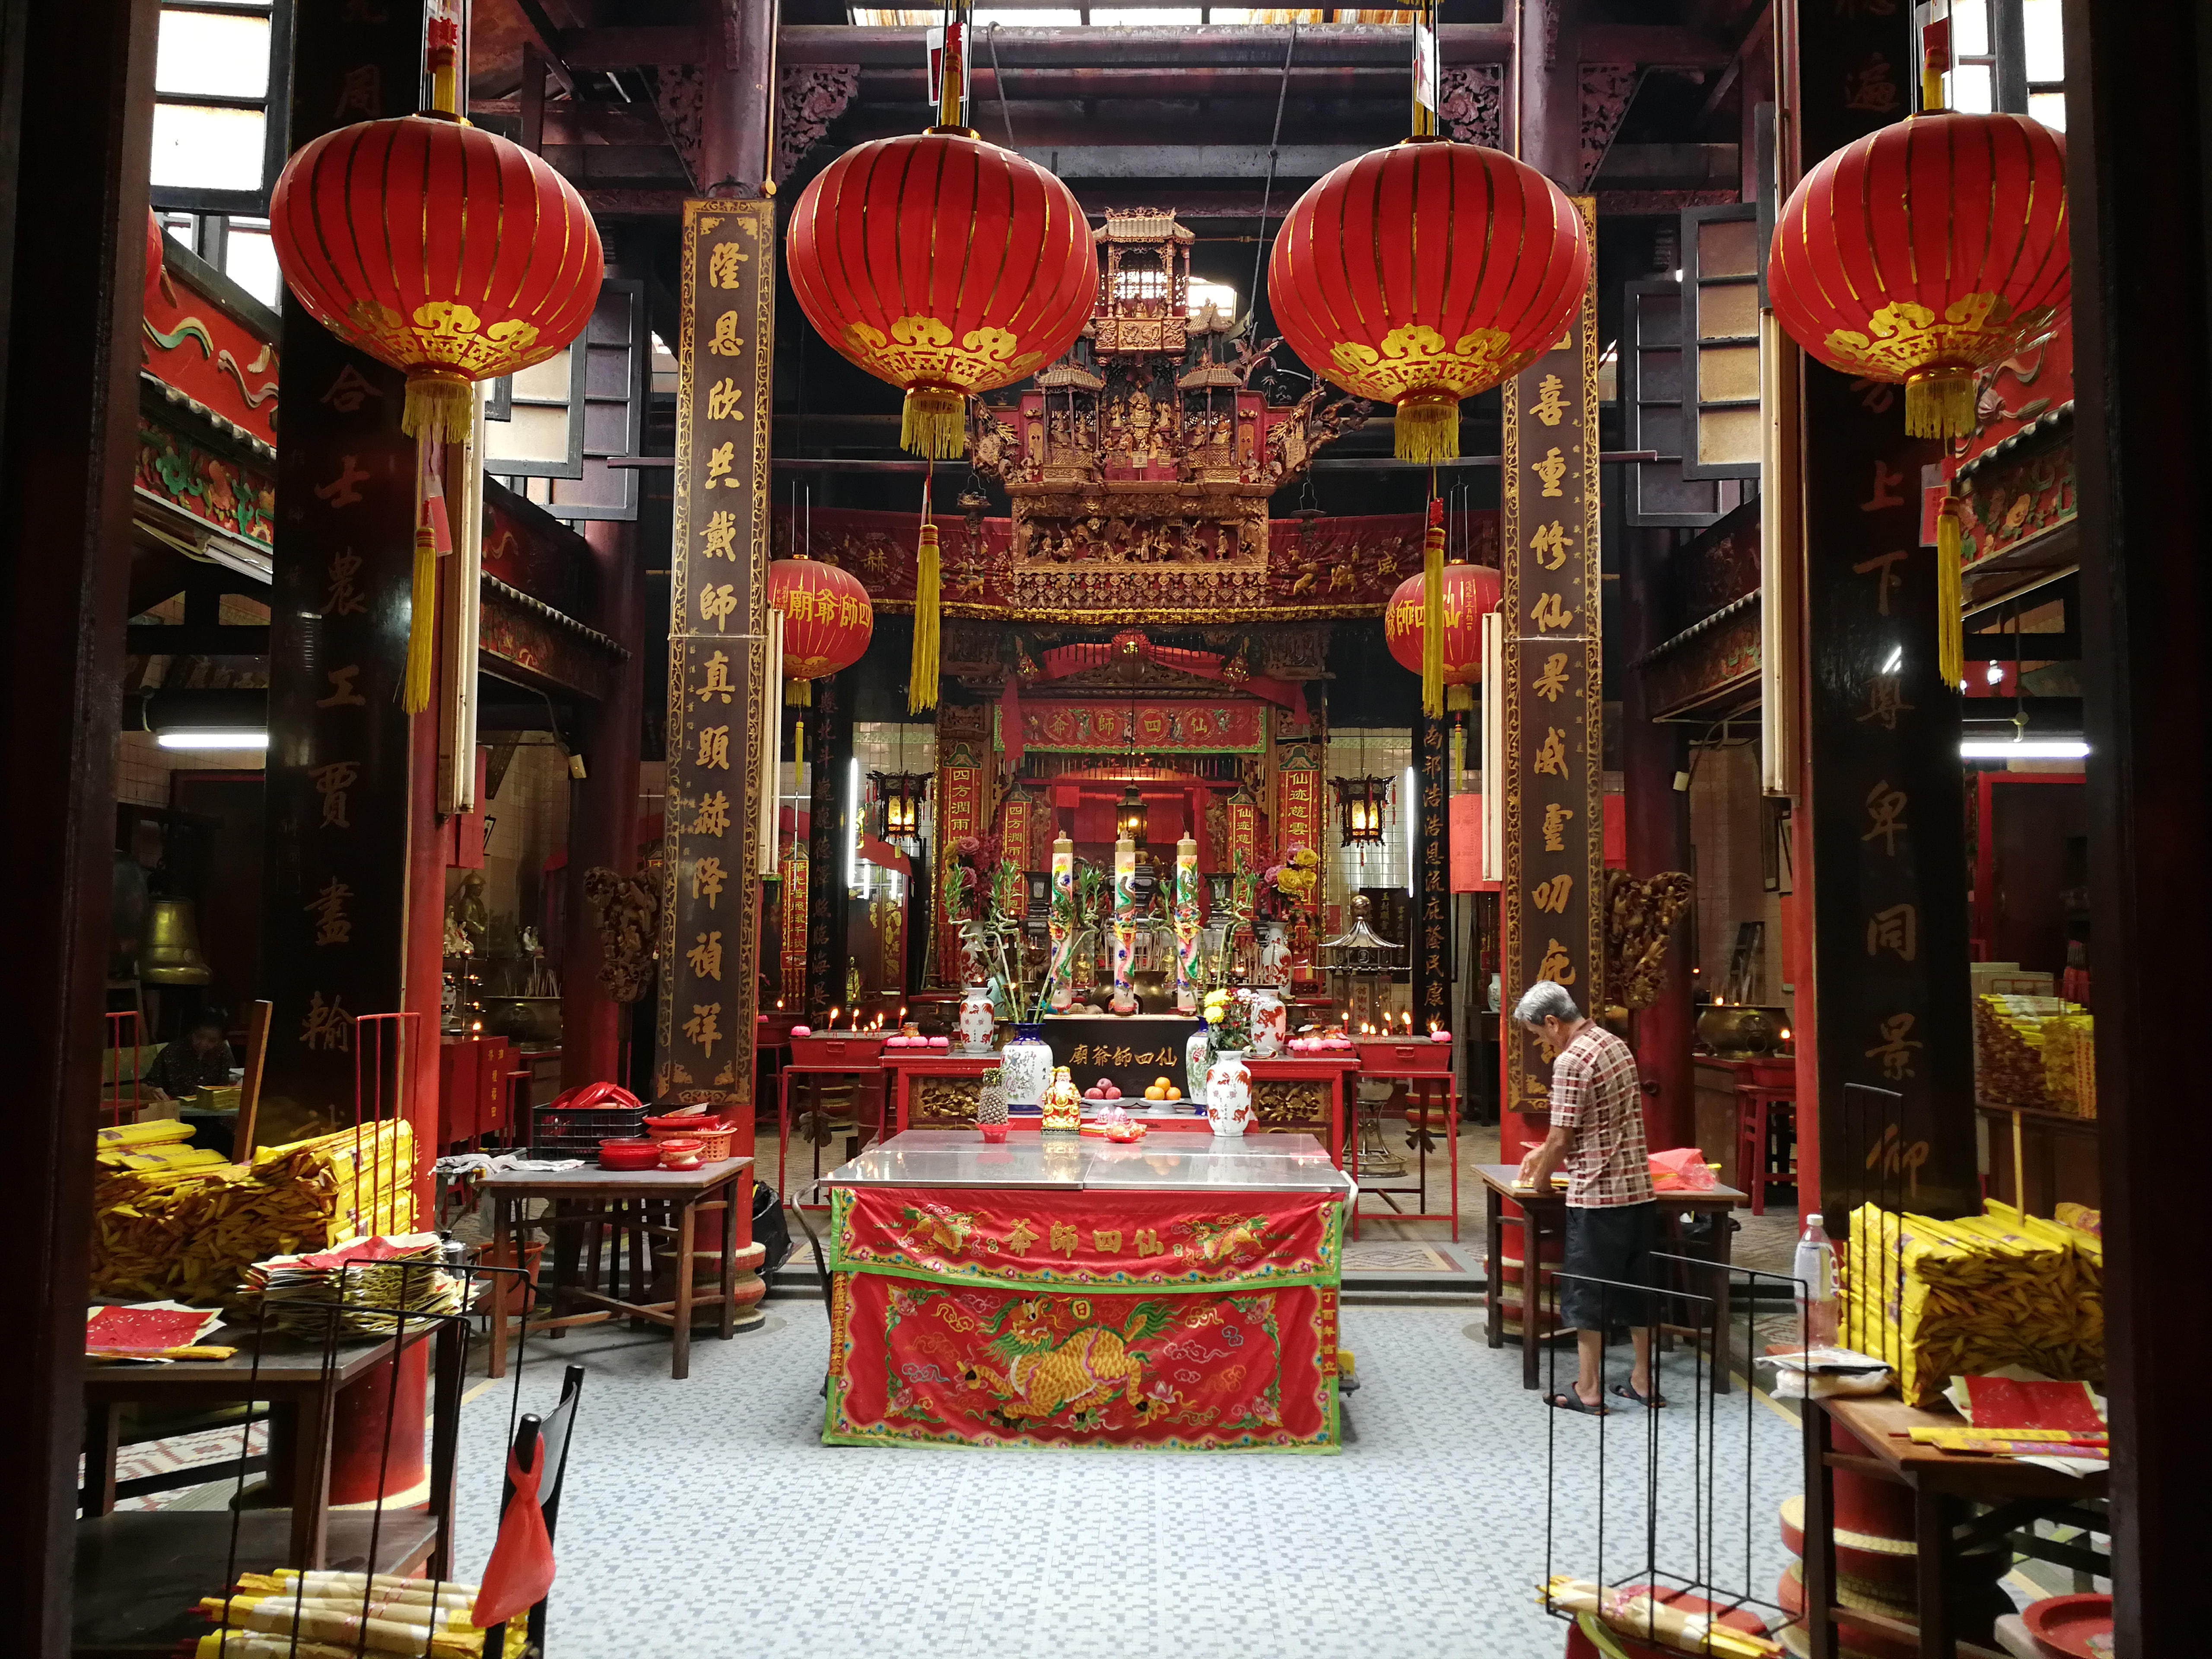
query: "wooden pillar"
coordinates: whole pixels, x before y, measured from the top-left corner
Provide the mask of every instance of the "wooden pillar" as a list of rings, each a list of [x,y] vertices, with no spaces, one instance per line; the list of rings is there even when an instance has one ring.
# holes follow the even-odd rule
[[[1544,1134],[1552,1053],[1510,1018],[1520,996],[1540,979],[1559,981],[1588,1013],[1604,1007],[1602,723],[1595,262],[1578,320],[1562,343],[1504,387],[1502,501],[1504,739],[1501,989],[1506,1085],[1501,1104],[1501,1158],[1512,1163]],[[1576,198],[1587,225],[1594,228],[1594,202]]]
[[[568,921],[562,971],[563,1089],[623,1078],[621,1049],[628,1008],[613,1001],[598,977],[605,956],[601,930],[583,891],[585,877],[595,866],[631,875],[636,868],[638,780],[642,692],[642,595],[638,524],[630,520],[589,520],[583,529],[592,556],[586,616],[629,653],[618,666],[608,699],[589,711],[580,736],[586,776],[574,795],[574,812],[568,829],[564,910]]]
[[[852,690],[842,673],[815,683],[808,750],[813,757],[810,810],[806,1009],[817,1018],[845,1002],[844,971],[848,894],[846,862],[854,828],[846,820],[846,782],[852,748]],[[927,858],[915,860],[908,927],[916,927],[928,913]]]
[[[0,1452],[0,1488],[9,1494],[11,1547],[0,1555],[0,1650],[27,1659],[58,1659],[70,1651],[72,1531],[83,1421],[80,1390],[112,864],[113,765],[130,550],[155,21],[152,0],[91,0],[69,6],[6,0],[0,15],[0,681],[14,810],[0,817],[0,848],[11,878],[0,886],[0,979],[22,1038],[9,1078],[14,1103],[0,1188],[15,1255],[12,1362],[0,1374],[0,1404],[9,1428]]]
[[[1936,550],[1921,544],[1920,468],[1937,457],[1936,443],[1904,435],[1902,389],[1854,380],[1804,358],[1802,371],[1803,571],[1811,773],[1809,843],[1813,877],[1822,1211],[1834,1217],[1877,1183],[1898,1189],[1913,1211],[1950,1215],[1978,1206],[1959,690],[1937,672]],[[1816,5],[1799,13],[1798,167],[1808,171],[1827,154],[1910,112],[1912,58],[1908,16]],[[1844,1088],[1855,1082],[1895,1091],[1904,1097],[1894,1140],[1880,1147],[1845,1144],[1862,1136],[1862,1116],[1844,1112]],[[1890,1179],[1878,1183],[1868,1172],[1870,1155]]]
[[[2064,9],[2078,479],[2087,730],[2091,896],[2104,1215],[2106,1381],[2114,1437],[2112,1492],[2116,1652],[2144,1656],[2187,1652],[2202,1640],[2201,1571],[2195,1553],[2206,1475],[2192,1384],[2212,1363],[2212,1325],[2197,1259],[2198,1211],[2187,1187],[2212,1152],[2212,1121],[2194,1106],[2202,1081],[2187,1040],[2189,984],[2175,964],[2212,933],[2212,889],[2201,846],[2209,809],[2205,734],[2212,726],[2203,641],[2212,532],[2194,503],[2212,436],[2203,385],[2212,360],[2212,84],[2205,75],[2212,26],[2197,0],[2146,0],[2124,10],[2068,0]]]
[[[1582,189],[1578,59],[1578,0],[1517,0],[1512,10],[1516,24],[1514,80],[1516,155],[1570,192]]]
[[[285,416],[277,470],[266,795],[268,827],[261,966],[273,1013],[258,1139],[271,1145],[350,1121],[356,1089],[352,1018],[399,1010],[408,996],[410,921],[436,930],[442,905],[442,861],[425,848],[434,830],[435,714],[408,718],[398,707],[411,606],[415,444],[399,430],[404,386],[398,373],[345,346],[296,305],[286,307],[279,392]],[[294,21],[290,137],[295,147],[354,121],[410,113],[416,106],[422,28],[419,14],[397,7],[303,8]],[[415,1101],[418,1122],[436,1121],[437,955],[428,951],[431,982],[416,1049],[428,1059],[428,1087]]]
[[[1691,868],[1688,794],[1674,787],[1675,776],[1686,765],[1686,738],[1683,727],[1654,722],[1645,675],[1631,668],[1623,686],[1621,743],[1628,872],[1638,878]],[[1686,956],[1690,925],[1686,914],[1668,942],[1664,985],[1657,1001],[1634,1017],[1634,1043],[1644,1100],[1647,1136],[1654,1151],[1696,1144],[1691,966]],[[1666,529],[1629,529],[1623,560],[1625,659],[1634,663],[1668,637],[1674,625],[1666,573],[1674,538]]]

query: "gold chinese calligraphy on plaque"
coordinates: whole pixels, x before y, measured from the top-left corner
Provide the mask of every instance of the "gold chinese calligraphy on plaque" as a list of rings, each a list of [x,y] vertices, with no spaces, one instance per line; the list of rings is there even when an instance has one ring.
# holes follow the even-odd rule
[[[1577,321],[1549,354],[1504,387],[1502,505],[1504,758],[1501,1003],[1509,1012],[1531,983],[1551,979],[1566,988],[1586,1012],[1602,1008],[1604,960],[1600,546],[1597,401],[1598,337],[1594,274]],[[1505,1033],[1507,1110],[1540,1114],[1548,1101],[1551,1054],[1517,1027]],[[1510,1120],[1504,1157],[1518,1158],[1518,1121]],[[1575,198],[1593,235],[1594,201]]]
[[[768,708],[767,523],[775,234],[772,202],[695,200],[685,204],[671,589],[666,826],[657,1087],[664,1100],[750,1106],[757,976],[761,754]]]

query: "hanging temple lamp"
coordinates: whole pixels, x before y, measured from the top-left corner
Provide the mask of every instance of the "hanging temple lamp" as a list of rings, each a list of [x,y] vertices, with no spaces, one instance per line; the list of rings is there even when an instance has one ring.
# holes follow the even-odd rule
[[[433,675],[440,455],[443,445],[464,441],[473,426],[473,383],[511,374],[562,352],[583,331],[599,301],[604,272],[603,248],[592,218],[577,191],[539,157],[460,117],[458,15],[444,4],[433,9],[426,36],[430,106],[416,115],[359,123],[313,139],[289,159],[270,196],[270,236],[287,286],[311,314],[339,339],[407,374],[402,429],[417,441],[417,501],[412,609],[402,708],[411,714],[428,707]]]

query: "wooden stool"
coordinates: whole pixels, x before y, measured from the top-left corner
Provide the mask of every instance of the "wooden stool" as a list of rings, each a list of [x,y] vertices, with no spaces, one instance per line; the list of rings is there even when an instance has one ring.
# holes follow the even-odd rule
[[[1770,1182],[1795,1187],[1795,1085],[1738,1085],[1737,1184],[1750,1194],[1752,1214],[1761,1217],[1765,1212],[1765,1188]],[[1785,1161],[1777,1169],[1778,1141],[1786,1146]]]

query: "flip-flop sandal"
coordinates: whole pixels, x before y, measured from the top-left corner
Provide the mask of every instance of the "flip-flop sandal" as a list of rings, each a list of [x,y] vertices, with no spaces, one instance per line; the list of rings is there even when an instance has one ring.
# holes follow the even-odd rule
[[[1610,1408],[1601,1405],[1593,1406],[1584,1402],[1571,1390],[1544,1395],[1544,1403],[1551,1408],[1599,1417],[1610,1415]]]
[[[1655,1393],[1649,1396],[1638,1394],[1630,1384],[1613,1385],[1611,1392],[1616,1396],[1632,1401],[1638,1405],[1652,1409],[1665,1407],[1668,1403],[1664,1397]]]

